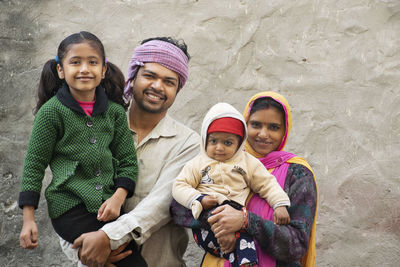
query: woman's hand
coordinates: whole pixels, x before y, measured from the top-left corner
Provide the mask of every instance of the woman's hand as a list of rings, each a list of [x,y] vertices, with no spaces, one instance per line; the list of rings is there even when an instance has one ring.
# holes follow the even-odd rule
[[[240,230],[242,225],[243,217],[243,211],[237,210],[232,207],[228,205],[224,205],[219,207],[212,211],[213,216],[211,216],[208,220],[211,226],[212,231],[213,231],[216,238],[219,238],[223,236]]]

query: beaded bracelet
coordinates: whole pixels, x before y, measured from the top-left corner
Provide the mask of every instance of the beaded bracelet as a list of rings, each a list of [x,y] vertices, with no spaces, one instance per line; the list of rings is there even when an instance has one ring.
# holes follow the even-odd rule
[[[244,206],[242,209],[243,212],[243,216],[241,229],[245,229],[247,225],[248,218],[247,214],[247,210]]]

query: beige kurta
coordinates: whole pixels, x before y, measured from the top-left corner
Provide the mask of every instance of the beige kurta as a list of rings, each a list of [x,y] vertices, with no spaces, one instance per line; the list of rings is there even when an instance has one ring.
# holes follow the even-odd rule
[[[182,258],[187,246],[188,238],[184,229],[175,225],[171,220],[169,209],[172,199],[171,191],[173,182],[185,164],[198,153],[200,140],[197,133],[173,119],[167,115],[157,125],[138,145],[135,131],[133,133],[137,154],[139,169],[139,174],[134,196],[126,200],[124,208],[127,213],[118,218],[115,222],[106,224],[102,229],[110,239],[112,249],[116,248],[125,242],[134,239],[142,248],[142,254],[149,266],[156,267],[185,266]]]

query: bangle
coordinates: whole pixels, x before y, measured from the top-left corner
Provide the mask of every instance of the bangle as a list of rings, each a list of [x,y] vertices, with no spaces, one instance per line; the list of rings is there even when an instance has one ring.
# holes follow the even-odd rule
[[[242,208],[243,214],[241,229],[245,229],[247,225],[248,218],[247,213],[247,209],[244,207]]]

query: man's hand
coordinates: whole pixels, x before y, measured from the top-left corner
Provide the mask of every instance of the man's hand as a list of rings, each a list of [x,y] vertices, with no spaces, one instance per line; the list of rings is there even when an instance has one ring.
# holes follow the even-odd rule
[[[80,259],[82,263],[91,267],[100,267],[104,266],[109,256],[111,251],[110,246],[110,241],[106,233],[101,230],[96,231],[83,234],[74,241],[72,248],[80,248]]]
[[[124,252],[122,252],[129,244],[129,242],[127,242],[115,250],[111,251],[111,253],[109,256],[105,265],[105,267],[113,267],[117,266],[112,263],[118,262],[123,259],[132,254],[132,250],[128,250]]]

